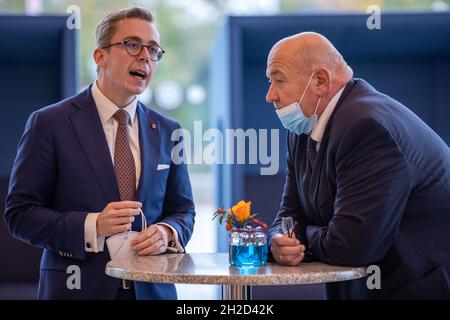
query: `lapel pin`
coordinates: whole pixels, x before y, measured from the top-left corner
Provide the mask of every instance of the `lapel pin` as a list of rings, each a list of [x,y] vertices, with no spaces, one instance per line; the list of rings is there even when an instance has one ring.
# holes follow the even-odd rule
[[[152,123],[151,126],[152,129],[156,129],[157,127],[158,126],[154,123]]]

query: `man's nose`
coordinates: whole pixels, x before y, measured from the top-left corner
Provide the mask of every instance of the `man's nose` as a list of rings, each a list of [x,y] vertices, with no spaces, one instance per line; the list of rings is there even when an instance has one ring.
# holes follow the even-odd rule
[[[147,47],[143,47],[139,57],[139,60],[144,61],[150,61],[150,57],[149,48]]]
[[[277,96],[275,90],[273,89],[273,85],[271,84],[267,92],[266,97],[266,101],[269,103],[273,103],[277,101]]]

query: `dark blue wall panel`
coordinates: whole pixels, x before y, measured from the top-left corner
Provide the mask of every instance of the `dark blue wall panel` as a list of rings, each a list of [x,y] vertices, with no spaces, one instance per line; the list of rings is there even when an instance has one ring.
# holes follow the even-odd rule
[[[0,150],[0,212],[3,214],[9,176],[16,153],[17,145],[24,130],[26,120],[33,111],[76,93],[78,81],[76,59],[76,31],[66,29],[66,16],[8,16],[0,15]],[[39,265],[41,250],[11,237],[2,218],[0,219],[0,289],[3,298],[28,298],[37,296],[37,287],[36,283],[39,273]]]
[[[23,132],[26,120],[34,110],[72,95],[76,92],[78,82],[76,60],[76,32],[66,28],[66,16],[0,16],[0,90],[2,115],[0,119],[0,144],[1,148],[0,163],[0,177],[8,177],[15,157],[17,144]]]

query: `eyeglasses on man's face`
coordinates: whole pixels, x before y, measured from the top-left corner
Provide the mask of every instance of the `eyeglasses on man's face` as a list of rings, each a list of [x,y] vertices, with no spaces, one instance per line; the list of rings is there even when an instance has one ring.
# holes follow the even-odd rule
[[[140,41],[131,39],[125,40],[102,47],[103,50],[112,46],[119,45],[125,46],[126,49],[129,55],[133,56],[137,56],[141,54],[144,47],[147,48],[151,60],[155,62],[159,61],[162,57],[165,52],[158,44],[143,45]]]

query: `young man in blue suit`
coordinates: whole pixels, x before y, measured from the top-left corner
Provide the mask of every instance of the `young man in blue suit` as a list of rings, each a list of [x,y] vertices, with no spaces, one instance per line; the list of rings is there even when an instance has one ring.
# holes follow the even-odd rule
[[[96,32],[97,47],[93,53],[98,69],[98,79],[88,89],[73,97],[34,112],[29,119],[19,146],[11,177],[5,215],[11,233],[17,238],[44,249],[40,268],[39,299],[177,299],[174,285],[122,281],[105,275],[105,265],[111,259],[105,244],[105,238],[130,229],[141,231],[140,218],[135,216],[142,210],[149,225],[135,240],[132,247],[138,255],[153,255],[169,252],[182,252],[192,234],[195,214],[190,183],[186,166],[172,162],[171,152],[177,142],[170,141],[172,132],[180,127],[178,123],[159,114],[137,101],[137,95],[141,94],[150,82],[164,51],[159,44],[159,35],[153,23],[153,14],[145,8],[134,7],[113,12],[98,24]],[[80,267],[81,288],[68,288],[68,268],[73,265]]]
[[[280,210],[271,228],[271,253],[278,264],[297,265],[302,261],[318,260],[330,264],[354,267],[376,265],[380,268],[381,288],[369,290],[365,279],[327,285],[328,298],[346,299],[450,299],[450,150],[444,141],[413,113],[397,101],[377,91],[362,79],[352,79],[353,73],[340,54],[327,39],[317,33],[302,33],[279,41],[270,52],[267,64],[267,76],[271,82],[266,99],[275,106],[276,112],[285,128],[289,129],[286,180]],[[297,223],[294,237],[290,238],[282,234],[280,224],[284,216],[292,216]]]

